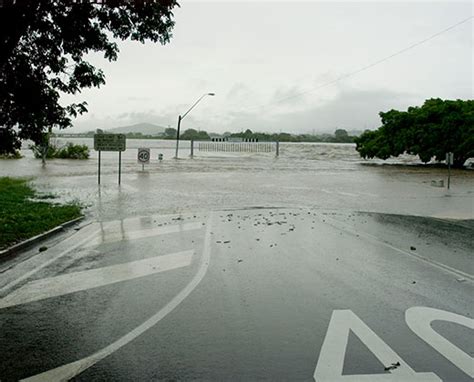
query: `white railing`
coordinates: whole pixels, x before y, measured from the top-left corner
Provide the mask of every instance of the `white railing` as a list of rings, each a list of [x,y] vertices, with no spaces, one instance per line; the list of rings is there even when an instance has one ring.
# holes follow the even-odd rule
[[[238,152],[247,153],[268,153],[275,152],[275,156],[279,156],[279,142],[243,142],[221,141],[195,141],[191,140],[191,156],[195,155],[194,154],[195,150],[205,152],[225,152],[240,153]]]

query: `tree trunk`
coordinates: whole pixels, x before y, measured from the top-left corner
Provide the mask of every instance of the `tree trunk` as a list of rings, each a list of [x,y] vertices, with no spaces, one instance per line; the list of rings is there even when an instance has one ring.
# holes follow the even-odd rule
[[[43,136],[42,149],[42,164],[45,165],[46,165],[46,160],[50,145],[50,138],[52,130],[52,129],[50,126],[48,129],[48,133],[45,133]]]

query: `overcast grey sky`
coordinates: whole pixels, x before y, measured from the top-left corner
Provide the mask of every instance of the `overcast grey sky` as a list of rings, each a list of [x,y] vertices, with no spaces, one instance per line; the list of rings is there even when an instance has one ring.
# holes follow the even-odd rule
[[[175,127],[178,114],[183,113],[202,93],[215,92],[217,96],[206,98],[183,122],[183,129],[194,128],[217,132],[235,132],[249,128],[255,131],[332,132],[337,128],[352,130],[379,127],[378,111],[392,109],[405,109],[411,105],[420,105],[426,98],[473,99],[473,20],[469,21],[427,42],[374,67],[328,86],[321,86],[403,49],[471,16],[473,12],[472,2],[382,1],[375,2],[289,1],[217,1],[206,2],[183,0],[175,12],[176,24],[170,44],[164,46],[149,43],[121,42],[118,62],[109,63],[99,56],[92,56],[91,61],[106,71],[107,83],[102,88],[84,91],[76,100],[86,100],[89,104],[89,113],[77,119],[75,131],[109,128],[143,122]]]

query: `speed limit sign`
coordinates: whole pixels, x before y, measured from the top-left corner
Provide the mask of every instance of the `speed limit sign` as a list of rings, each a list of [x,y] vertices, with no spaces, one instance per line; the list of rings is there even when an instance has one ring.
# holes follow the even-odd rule
[[[143,164],[148,164],[150,161],[150,149],[148,148],[139,148],[138,151],[138,163]]]

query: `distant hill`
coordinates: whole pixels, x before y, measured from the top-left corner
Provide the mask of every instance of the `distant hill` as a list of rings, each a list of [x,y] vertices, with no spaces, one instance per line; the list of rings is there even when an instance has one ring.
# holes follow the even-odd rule
[[[110,133],[141,133],[145,135],[157,135],[164,132],[165,128],[161,126],[148,123],[140,123],[128,126],[124,126],[110,129],[104,129],[105,132]]]

